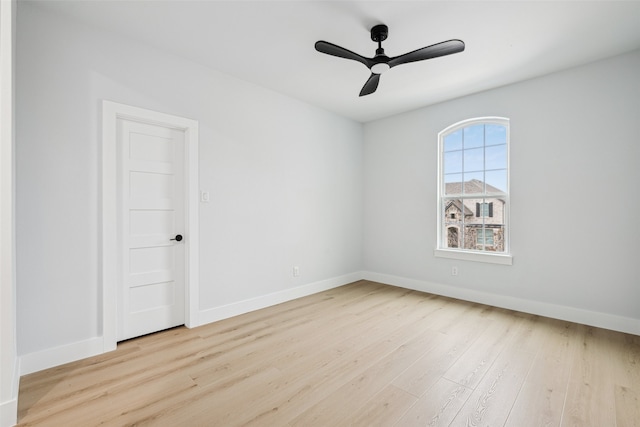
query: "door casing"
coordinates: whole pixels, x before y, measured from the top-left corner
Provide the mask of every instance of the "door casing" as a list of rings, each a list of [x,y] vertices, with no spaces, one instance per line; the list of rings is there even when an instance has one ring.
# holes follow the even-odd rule
[[[185,175],[185,244],[185,326],[190,327],[198,326],[199,245],[198,197],[199,193],[198,176],[198,122],[194,120],[104,100],[102,104],[102,194],[101,245],[102,325],[103,347],[104,352],[117,349],[117,289],[121,277],[119,271],[120,247],[117,236],[119,188],[117,182],[118,159],[117,154],[117,133],[116,124],[118,119],[123,119],[178,129],[184,132],[185,163],[184,167]]]

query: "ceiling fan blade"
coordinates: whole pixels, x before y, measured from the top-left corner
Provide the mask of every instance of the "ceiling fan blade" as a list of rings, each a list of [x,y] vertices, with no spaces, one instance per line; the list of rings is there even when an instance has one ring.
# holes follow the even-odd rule
[[[461,40],[453,39],[455,40],[450,40],[439,43],[410,52],[390,59],[388,63],[390,67],[407,63],[424,60],[440,57],[464,51],[466,45]]]
[[[378,74],[372,73],[370,77],[365,84],[362,89],[359,95],[359,96],[363,96],[371,94],[376,91],[377,88],[379,83],[380,75],[381,74]]]
[[[319,41],[315,43],[315,49],[319,52],[334,56],[357,61],[362,63],[370,69],[373,64],[373,60],[362,56],[356,53],[334,44],[324,41]]]

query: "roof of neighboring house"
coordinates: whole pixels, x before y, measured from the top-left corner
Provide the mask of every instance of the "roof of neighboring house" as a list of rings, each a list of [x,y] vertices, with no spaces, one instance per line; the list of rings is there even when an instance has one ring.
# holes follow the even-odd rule
[[[462,182],[457,182],[445,183],[445,194],[481,194],[485,192],[485,190],[483,187],[485,184],[484,182],[476,179],[473,179],[468,181]],[[486,191],[489,193],[497,192],[495,193],[502,193],[503,191],[499,189],[488,184],[486,184]]]
[[[462,204],[461,200],[450,200],[446,207],[447,210],[452,205],[458,209],[458,211],[462,211],[462,207],[464,207],[464,215],[467,216],[473,215],[473,213],[467,206]]]

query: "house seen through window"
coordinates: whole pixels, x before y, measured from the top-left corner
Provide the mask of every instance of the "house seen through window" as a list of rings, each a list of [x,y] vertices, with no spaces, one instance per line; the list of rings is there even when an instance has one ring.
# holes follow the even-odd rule
[[[481,118],[461,122],[446,129],[439,134],[439,213],[438,218],[439,236],[438,249],[453,249],[461,251],[508,254],[509,168],[508,162],[509,138],[509,120],[502,118]]]

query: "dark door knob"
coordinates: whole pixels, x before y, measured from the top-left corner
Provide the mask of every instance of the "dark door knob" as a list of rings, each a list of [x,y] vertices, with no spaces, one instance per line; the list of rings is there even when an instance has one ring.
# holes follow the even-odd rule
[[[183,236],[179,234],[175,236],[175,238],[169,240],[174,240],[179,242],[180,241],[183,239]]]

